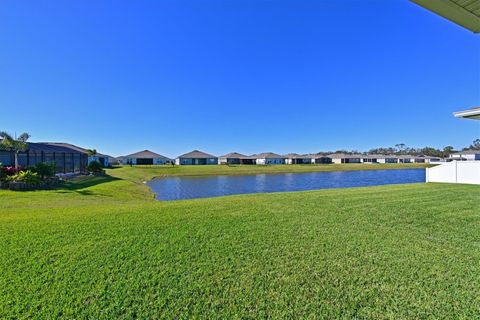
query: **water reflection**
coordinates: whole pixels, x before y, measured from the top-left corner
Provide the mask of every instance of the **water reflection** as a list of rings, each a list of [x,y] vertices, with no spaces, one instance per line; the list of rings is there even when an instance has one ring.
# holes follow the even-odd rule
[[[355,171],[300,173],[247,175],[241,176],[220,176],[198,177],[175,177],[161,178],[153,180],[147,183],[156,195],[158,200],[172,200],[202,198],[237,194],[294,191],[313,190],[318,189],[369,186],[391,184],[416,183],[425,181],[425,169],[403,169],[401,170],[375,170]]]

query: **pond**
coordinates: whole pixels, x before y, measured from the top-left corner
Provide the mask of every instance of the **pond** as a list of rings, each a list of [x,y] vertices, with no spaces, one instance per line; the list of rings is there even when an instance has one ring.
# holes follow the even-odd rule
[[[155,194],[158,200],[176,200],[213,197],[240,194],[299,191],[323,189],[386,185],[391,184],[403,184],[425,182],[425,169],[394,169],[392,170],[371,170],[303,173],[268,174],[229,176],[187,177],[170,177],[153,179],[147,183]]]

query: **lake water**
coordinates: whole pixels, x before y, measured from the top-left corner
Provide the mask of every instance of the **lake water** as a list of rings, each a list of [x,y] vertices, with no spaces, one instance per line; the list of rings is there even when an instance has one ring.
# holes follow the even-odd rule
[[[402,169],[400,170],[374,170],[327,172],[301,173],[271,174],[266,174],[231,176],[185,177],[170,177],[153,179],[147,183],[155,194],[158,200],[175,200],[213,197],[239,194],[283,192],[339,188],[385,185],[392,184],[403,184],[425,182],[425,169]]]

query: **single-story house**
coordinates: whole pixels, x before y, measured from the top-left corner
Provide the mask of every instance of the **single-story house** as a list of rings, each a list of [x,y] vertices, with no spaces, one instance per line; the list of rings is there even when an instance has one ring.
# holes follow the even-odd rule
[[[415,161],[415,156],[407,155],[399,155],[398,158],[398,162],[401,163],[414,163]]]
[[[413,162],[416,163],[423,163],[438,162],[442,161],[442,158],[437,157],[423,156],[413,156],[414,160]]]
[[[114,164],[126,164],[125,157],[126,156],[117,156],[119,157],[115,157],[113,161]],[[111,159],[110,161],[112,161]]]
[[[109,155],[108,160],[109,165],[117,165],[122,163],[118,160],[118,158],[110,156]]]
[[[332,154],[327,157],[330,157],[334,163],[340,164],[341,163],[362,163],[366,164],[373,163],[389,164],[394,163],[428,163],[431,161],[440,161],[440,158],[420,156],[406,155],[394,155],[372,154]]]
[[[426,158],[427,157],[420,156],[416,156],[415,159],[415,163],[427,163],[431,160]]]
[[[332,159],[326,155],[316,154],[311,155],[310,156],[312,159],[312,164],[330,164],[332,163]]]
[[[285,155],[285,163],[288,164],[312,164],[313,159],[312,156],[308,155],[302,155],[294,153],[290,153],[290,154]]]
[[[362,163],[370,164],[377,163],[384,163],[383,161],[385,157],[384,155],[374,154],[369,154],[365,155],[362,155]]]
[[[445,162],[445,159],[444,158],[436,157],[427,156],[423,156],[423,159],[424,157],[426,163],[439,162]]]
[[[219,157],[219,164],[255,164],[255,160],[250,157],[236,152],[233,152]]]
[[[145,150],[121,157],[121,161],[123,164],[134,165],[162,165],[171,163],[173,160],[167,157],[148,150]]]
[[[218,164],[218,157],[198,150],[194,150],[190,152],[179,156],[175,159],[175,163],[178,165],[214,165]]]
[[[449,160],[460,161],[480,161],[480,150],[463,150],[465,151],[458,152],[450,155]]]
[[[94,154],[96,155],[89,155],[88,158],[88,162],[90,163],[95,161],[99,162],[102,166],[107,167],[111,166],[110,165],[110,159],[112,158],[111,156],[99,153]]]
[[[337,154],[331,154],[327,156],[331,159],[332,159],[332,162],[336,164],[351,163],[363,163],[363,158],[367,156],[360,154],[349,154],[339,153]]]
[[[72,144],[67,143],[55,142],[45,142],[45,144],[47,144],[61,146],[69,148],[85,153],[87,153],[88,155],[88,164],[95,161],[99,162],[102,166],[106,167],[110,166],[110,161],[111,156],[99,153],[94,154],[96,155],[91,155],[89,154],[88,153],[88,149],[83,148]]]
[[[399,156],[395,155],[372,155],[371,157],[375,158],[377,159],[376,163],[386,164],[399,163]]]
[[[27,142],[28,148],[25,152],[18,153],[18,165],[25,168],[36,165],[38,163],[47,163],[51,164],[55,163],[55,169],[56,173],[85,173],[88,162],[88,156],[86,152],[79,151],[78,149],[69,147],[64,145],[57,145],[53,143],[39,143]],[[5,166],[13,166],[15,163],[15,153],[11,151],[0,150],[0,163]]]
[[[256,154],[252,155],[250,158],[254,159],[256,164],[259,165],[281,164],[286,164],[286,157],[281,155],[270,152],[264,152],[266,153]]]

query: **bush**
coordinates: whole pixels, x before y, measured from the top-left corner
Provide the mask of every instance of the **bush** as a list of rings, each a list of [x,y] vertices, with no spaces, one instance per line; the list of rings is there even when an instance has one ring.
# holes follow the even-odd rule
[[[43,162],[41,163],[37,163],[34,167],[30,168],[30,170],[36,173],[40,176],[42,180],[55,176],[55,165],[54,163],[50,164]]]
[[[16,167],[10,166],[6,166],[8,167],[3,167],[3,169],[4,173],[8,176],[12,176],[16,174],[21,170],[19,169],[14,168]]]
[[[11,180],[15,182],[21,182],[32,185],[35,185],[40,183],[40,176],[36,173],[30,170],[25,170],[27,171],[21,171],[11,177]]]
[[[86,168],[88,172],[95,173],[103,173],[104,171],[102,166],[100,162],[96,161],[93,161],[89,164],[88,164],[87,168]]]
[[[6,181],[8,176],[7,175],[5,169],[1,163],[0,164],[0,181]]]

